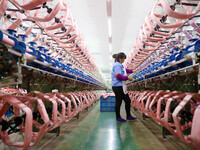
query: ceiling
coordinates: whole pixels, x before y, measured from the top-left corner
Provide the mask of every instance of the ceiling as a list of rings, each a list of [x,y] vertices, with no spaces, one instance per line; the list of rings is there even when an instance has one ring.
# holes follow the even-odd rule
[[[112,10],[111,22],[112,36],[112,47],[110,52],[109,39],[109,32],[106,0],[67,0],[66,2],[70,9],[74,18],[77,22],[79,28],[84,37],[86,43],[95,59],[98,66],[101,70],[108,84],[110,84],[111,80],[110,75],[110,69],[113,63],[112,54],[122,51],[128,55],[135,40],[139,33],[139,28],[143,25],[145,17],[149,11],[150,11],[154,4],[155,0],[115,0],[111,1],[112,5],[107,8]]]

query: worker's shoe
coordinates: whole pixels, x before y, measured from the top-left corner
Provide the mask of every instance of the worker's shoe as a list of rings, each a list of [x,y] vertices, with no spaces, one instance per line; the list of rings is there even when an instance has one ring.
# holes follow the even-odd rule
[[[120,117],[121,118],[117,118],[116,121],[119,122],[126,122],[126,120]]]
[[[137,119],[136,117],[130,116],[131,117],[127,117],[127,121],[133,121]]]

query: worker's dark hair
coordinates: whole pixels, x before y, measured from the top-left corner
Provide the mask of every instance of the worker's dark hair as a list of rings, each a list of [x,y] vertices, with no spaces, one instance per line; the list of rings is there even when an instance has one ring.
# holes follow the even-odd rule
[[[112,56],[115,60],[116,63],[116,60],[117,54],[113,54]]]
[[[117,54],[113,54],[113,58],[115,58],[115,62],[119,62],[119,59],[126,59],[126,57],[125,53],[121,52]]]

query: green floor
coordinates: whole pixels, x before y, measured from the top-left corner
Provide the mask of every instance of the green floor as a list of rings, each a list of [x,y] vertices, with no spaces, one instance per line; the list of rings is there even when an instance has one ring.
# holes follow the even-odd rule
[[[75,150],[81,149],[82,150],[105,150],[122,149],[120,148],[138,150],[137,146],[134,142],[133,136],[131,134],[130,129],[130,125],[128,124],[117,123],[114,121],[114,117],[115,117],[114,113],[99,113],[98,107],[97,107],[70,133],[65,135],[59,145],[56,145],[55,149],[60,150],[66,149]]]
[[[35,146],[29,150],[50,150],[48,149],[55,150],[169,150],[167,149],[174,150],[180,150],[184,149],[183,147],[179,148],[170,143],[169,141],[162,138],[161,132],[153,127],[151,130],[155,130],[155,132],[149,130],[142,122],[139,117],[136,122],[117,123],[115,120],[115,112],[100,112],[100,106],[101,105],[97,104],[93,107],[94,108],[90,107],[89,111],[85,111],[80,113],[80,119],[74,119],[68,123],[61,126],[61,131],[60,135],[56,138],[55,134],[49,133]],[[124,107],[121,113],[124,118],[125,116]],[[149,122],[145,120],[146,124]],[[159,134],[157,136],[153,134]]]

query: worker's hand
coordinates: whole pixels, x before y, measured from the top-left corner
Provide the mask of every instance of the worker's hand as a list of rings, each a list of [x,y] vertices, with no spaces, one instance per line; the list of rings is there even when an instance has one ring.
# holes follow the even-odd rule
[[[128,77],[129,82],[130,81],[133,81],[133,78],[132,77]]]
[[[138,67],[137,69],[133,69],[133,71],[134,73],[138,71],[139,69]]]

